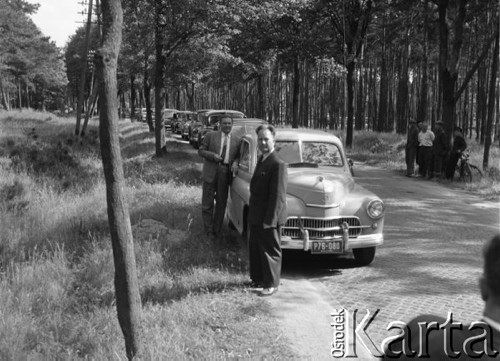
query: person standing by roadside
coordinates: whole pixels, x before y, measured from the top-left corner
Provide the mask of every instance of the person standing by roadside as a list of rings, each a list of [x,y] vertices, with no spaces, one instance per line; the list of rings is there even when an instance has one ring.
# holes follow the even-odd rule
[[[250,277],[254,286],[263,286],[260,296],[269,296],[275,293],[279,287],[280,281],[282,258],[282,252],[280,244],[280,228],[286,221],[287,215],[286,202],[287,166],[278,156],[274,150],[275,138],[275,128],[271,125],[260,125],[256,130],[258,138],[258,147],[262,154],[258,161],[250,183],[250,197],[248,218],[250,231],[249,243]]]
[[[433,163],[432,164],[432,169],[429,175],[429,179],[436,177],[441,178],[443,174],[444,170],[444,160],[448,152],[449,147],[447,139],[443,127],[443,121],[437,121],[436,124],[435,138],[433,143],[432,152]]]
[[[233,123],[232,117],[223,116],[220,121],[220,130],[208,133],[202,141],[198,153],[204,160],[202,175],[203,182],[202,189],[202,216],[206,235],[212,238],[220,236],[226,208],[229,187],[231,180],[232,172],[237,169],[240,138],[231,134]]]
[[[418,152],[419,154],[419,176],[424,177],[431,171],[432,151],[433,142],[435,137],[434,133],[428,129],[427,123],[423,123],[420,131],[418,136],[419,146]]]
[[[408,130],[406,147],[405,150],[405,158],[407,167],[406,176],[410,177],[414,176],[415,170],[415,163],[417,154],[418,142],[418,137],[419,131],[415,121],[410,119],[410,126]]]
[[[463,138],[462,129],[458,126],[456,126],[453,133],[454,137],[453,144],[450,153],[450,158],[446,170],[446,179],[453,182],[453,176],[458,162],[463,152],[467,148],[467,144],[464,137]]]

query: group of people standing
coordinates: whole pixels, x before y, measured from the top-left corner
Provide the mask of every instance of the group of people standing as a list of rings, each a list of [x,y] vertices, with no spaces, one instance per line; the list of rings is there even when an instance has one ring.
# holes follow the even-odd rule
[[[437,121],[435,131],[430,130],[427,123],[423,122],[417,123],[412,119],[408,133],[406,148],[406,161],[407,169],[406,176],[411,177],[423,177],[428,179],[439,178],[444,178],[452,182],[456,166],[463,152],[468,147],[460,127],[455,127],[453,133],[454,137],[451,149],[446,134],[444,130],[442,121]],[[415,162],[418,166],[418,172],[415,172]]]
[[[248,218],[250,235],[249,240],[249,255],[251,286],[261,288],[260,296],[270,296],[277,291],[280,281],[282,257],[282,252],[280,244],[280,227],[287,221],[286,200],[287,168],[285,163],[279,158],[274,150],[275,128],[271,125],[263,124],[256,129],[258,146],[261,153],[250,183],[250,196]],[[232,133],[233,121],[231,117],[223,117],[220,121],[220,130],[208,133],[202,141],[198,154],[204,158],[202,174],[203,183],[202,190],[202,214],[204,229],[207,236],[214,240],[222,237],[222,229],[226,208],[229,190],[232,180],[232,176],[238,168],[240,143],[241,139]]]

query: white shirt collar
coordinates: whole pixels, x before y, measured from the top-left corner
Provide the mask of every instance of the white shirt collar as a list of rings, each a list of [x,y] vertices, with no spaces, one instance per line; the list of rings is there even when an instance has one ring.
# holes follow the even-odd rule
[[[262,161],[264,161],[267,157],[273,153],[275,149],[272,149],[269,153],[265,154],[263,154]]]

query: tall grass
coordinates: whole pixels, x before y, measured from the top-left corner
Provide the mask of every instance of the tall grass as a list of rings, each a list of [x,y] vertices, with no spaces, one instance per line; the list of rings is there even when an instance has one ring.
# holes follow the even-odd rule
[[[114,271],[106,212],[105,189],[102,173],[96,121],[92,121],[85,139],[74,138],[74,120],[36,112],[3,112],[0,118],[0,359],[99,359],[125,359],[123,339],[116,318],[113,281]],[[262,300],[248,294],[243,284],[247,278],[247,266],[237,239],[228,236],[217,245],[204,238],[201,228],[200,206],[201,193],[199,185],[201,165],[198,156],[190,156],[174,142],[169,143],[167,157],[160,159],[154,157],[154,137],[144,124],[121,122],[121,142],[126,180],[125,195],[130,211],[141,296],[143,303],[143,329],[144,359],[214,359],[290,355],[285,340],[279,339],[280,332],[268,317],[270,311]]]

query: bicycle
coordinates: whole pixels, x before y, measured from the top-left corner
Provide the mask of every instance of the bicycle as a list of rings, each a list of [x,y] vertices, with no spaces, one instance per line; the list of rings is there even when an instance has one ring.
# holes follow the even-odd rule
[[[458,163],[455,170],[455,174],[456,178],[460,181],[468,182],[470,183],[474,179],[478,180],[478,179],[482,178],[483,174],[481,170],[475,165],[469,163],[470,153],[467,149],[462,154]]]

